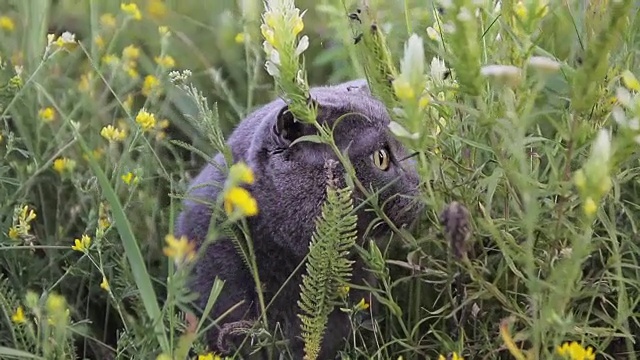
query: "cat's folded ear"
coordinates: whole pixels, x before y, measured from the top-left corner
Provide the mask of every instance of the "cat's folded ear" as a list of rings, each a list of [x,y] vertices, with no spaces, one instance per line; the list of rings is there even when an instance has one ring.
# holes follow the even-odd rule
[[[283,145],[288,145],[300,137],[305,135],[309,135],[315,132],[315,128],[311,125],[307,124],[296,118],[287,105],[285,105],[278,111],[272,131],[279,142]],[[314,100],[310,100],[312,103],[317,104]]]

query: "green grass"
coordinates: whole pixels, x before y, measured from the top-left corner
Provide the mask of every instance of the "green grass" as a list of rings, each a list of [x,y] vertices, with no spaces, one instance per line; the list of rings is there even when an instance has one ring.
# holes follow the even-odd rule
[[[604,359],[636,359],[640,357],[640,251],[638,231],[640,180],[639,142],[640,90],[637,44],[640,36],[637,2],[603,0],[552,2],[543,12],[537,0],[504,3],[499,13],[489,1],[457,0],[439,16],[436,1],[368,1],[368,10],[357,0],[299,0],[295,7],[305,11],[303,35],[309,36],[309,47],[303,54],[307,85],[334,83],[366,76],[389,109],[403,108],[405,117],[393,111],[394,133],[414,152],[423,187],[421,200],[428,206],[416,230],[399,232],[389,245],[359,249],[380,283],[372,291],[383,307],[379,318],[371,319],[361,305],[350,304],[354,331],[343,351],[344,359],[433,359],[455,352],[467,359],[561,359],[555,349],[570,340],[592,348]],[[188,269],[163,253],[188,182],[215,151],[225,151],[224,138],[247,113],[278,95],[301,98],[292,79],[274,79],[267,72],[260,28],[263,4],[259,1],[140,0],[140,21],[121,11],[119,1],[11,0],[0,3],[0,237],[0,359],[126,359],[185,358],[191,346],[198,355],[207,353],[201,334],[203,326],[188,332],[184,313],[192,296],[184,288]],[[468,211],[468,229],[449,229],[441,223],[441,212],[465,213],[452,203],[462,204]],[[66,30],[76,35],[74,44],[48,46],[47,34],[61,35]],[[109,142],[100,133],[107,124],[126,131],[123,141]],[[147,131],[135,120],[142,108],[156,117]],[[88,252],[71,249],[84,234],[92,238]],[[257,346],[278,335],[256,331]],[[435,56],[452,71],[442,80]],[[172,81],[174,70],[192,74],[187,80]],[[168,56],[176,62],[162,67],[156,59]],[[299,64],[291,62],[281,73],[295,73]],[[346,15],[361,8],[359,23]],[[431,99],[419,97],[426,84]],[[225,292],[221,282],[211,292]],[[158,26],[166,26],[170,33],[162,35]],[[61,325],[50,324],[46,319],[55,317]]]

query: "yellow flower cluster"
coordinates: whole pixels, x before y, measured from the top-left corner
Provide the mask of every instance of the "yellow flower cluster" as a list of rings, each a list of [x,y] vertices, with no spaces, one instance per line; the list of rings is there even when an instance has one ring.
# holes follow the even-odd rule
[[[0,16],[0,30],[7,31],[5,32],[10,32],[14,30],[15,28],[15,24],[13,20],[10,17],[6,16]]]
[[[31,227],[30,223],[35,220],[37,216],[34,210],[29,208],[27,205],[23,205],[20,209],[16,216],[14,214],[13,226],[10,227],[8,233],[8,237],[13,240],[17,240],[21,237],[27,237],[31,231]]]
[[[161,89],[160,88],[160,82],[155,76],[151,75],[147,75],[144,80],[141,92],[142,92],[142,94],[148,97],[154,96],[159,94]]]
[[[136,62],[140,55],[140,49],[134,45],[129,45],[122,50],[123,69],[127,74],[130,77],[134,79],[138,78],[137,63]]]
[[[165,241],[167,244],[167,246],[163,248],[164,255],[174,260],[176,266],[180,266],[182,264],[186,262],[191,262],[195,257],[195,243],[189,240],[186,236],[182,236],[178,238],[171,234],[170,234],[165,237]]]
[[[155,115],[152,113],[147,112],[143,107],[138,113],[135,119],[136,123],[138,123],[144,132],[150,131],[152,129],[156,126],[156,122]]]
[[[309,47],[309,41],[307,36],[303,36],[298,42],[298,36],[304,28],[304,23],[302,19],[304,13],[301,14],[299,9],[295,8],[293,0],[281,0],[275,1],[273,0],[266,3],[267,10],[264,13],[262,18],[263,22],[260,27],[261,32],[264,39],[263,48],[267,56],[267,60],[265,64],[266,69],[271,76],[280,77],[280,73],[283,73],[283,81],[291,81],[290,78],[300,82],[297,75],[298,71],[298,57]]]
[[[26,320],[23,307],[21,306],[19,306],[14,313],[11,318],[13,322],[17,324],[21,324],[26,322]]]
[[[83,234],[80,239],[75,239],[75,244],[71,247],[72,249],[73,250],[85,253],[89,250],[91,243],[91,237],[85,234]]]
[[[61,174],[63,174],[66,172],[71,172],[75,169],[76,165],[76,161],[65,157],[61,157],[61,158],[56,159],[53,164],[53,166],[54,170]]]
[[[56,293],[52,293],[48,295],[45,305],[45,307],[49,316],[48,323],[55,326],[64,327],[68,323],[69,319],[69,310],[65,297]]]
[[[129,185],[133,183],[134,185],[138,183],[139,182],[139,178],[131,172],[127,172],[127,173],[122,175],[121,178],[125,184]]]
[[[516,16],[520,21],[525,22],[529,21],[529,19],[538,19],[544,17],[548,12],[548,0],[538,0],[534,7],[534,13],[530,14],[528,6],[521,0],[520,0],[514,4],[514,11]]]
[[[136,3],[122,3],[120,7],[123,12],[134,19],[135,20],[141,20],[142,16],[140,11]]]
[[[165,56],[159,56],[154,59],[157,64],[164,68],[169,69],[173,68],[175,65],[175,61],[172,56],[167,55],[163,55]]]
[[[102,137],[112,142],[118,142],[123,141],[126,137],[126,131],[118,128],[116,128],[112,125],[108,125],[108,126],[103,127],[100,133]]]
[[[156,19],[160,19],[165,17],[167,12],[167,8],[163,0],[149,0],[147,3],[146,11],[148,12],[151,17]]]
[[[100,283],[100,287],[104,290],[108,292],[110,291],[110,287],[108,282],[106,278],[106,277],[103,276],[102,282]]]
[[[222,357],[216,354],[209,352],[211,353],[201,354],[203,355],[198,355],[198,360],[222,360]]]
[[[557,348],[556,351],[558,354],[566,359],[573,360],[595,360],[595,354],[592,348],[590,347],[585,348],[576,342],[571,342],[569,343],[565,343]]]
[[[465,359],[456,352],[453,352],[451,355],[451,357],[445,357],[444,355],[440,355],[438,358],[438,360],[445,360],[449,359],[454,360],[463,360]]]
[[[111,29],[115,28],[117,24],[116,19],[114,15],[110,13],[105,13],[100,16],[99,22],[104,28]]]
[[[249,216],[255,216],[258,212],[257,202],[246,189],[239,186],[241,184],[254,184],[254,175],[252,170],[243,162],[239,162],[231,166],[229,173],[228,185],[223,195],[223,203],[225,211],[228,215]]]
[[[77,43],[75,38],[75,34],[65,31],[58,37],[54,34],[47,34],[48,43],[47,41],[47,47],[54,45],[59,48],[63,48],[69,50],[73,48]]]

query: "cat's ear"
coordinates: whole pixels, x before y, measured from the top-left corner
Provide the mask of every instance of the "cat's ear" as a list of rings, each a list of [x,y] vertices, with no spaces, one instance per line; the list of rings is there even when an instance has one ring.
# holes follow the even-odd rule
[[[294,116],[287,105],[284,105],[279,111],[276,116],[276,120],[273,127],[273,134],[284,144],[289,144],[300,137],[314,132],[314,127],[301,121]],[[311,101],[315,103],[312,99]]]

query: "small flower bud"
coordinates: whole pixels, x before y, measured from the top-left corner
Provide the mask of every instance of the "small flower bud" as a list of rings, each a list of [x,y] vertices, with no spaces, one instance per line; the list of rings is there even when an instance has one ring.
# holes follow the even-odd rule
[[[633,73],[628,70],[625,70],[622,74],[622,80],[626,88],[633,91],[640,91],[640,83]]]
[[[560,68],[560,63],[548,57],[540,56],[534,56],[529,59],[528,64],[532,67],[539,72],[544,74],[553,73],[557,72]]]
[[[584,201],[583,206],[583,210],[585,214],[589,217],[593,216],[596,213],[597,209],[597,205],[594,200],[590,197],[589,197]]]
[[[481,68],[481,74],[484,76],[493,78],[502,83],[506,85],[515,87],[520,83],[521,79],[521,69],[515,66],[509,65],[489,65]]]

